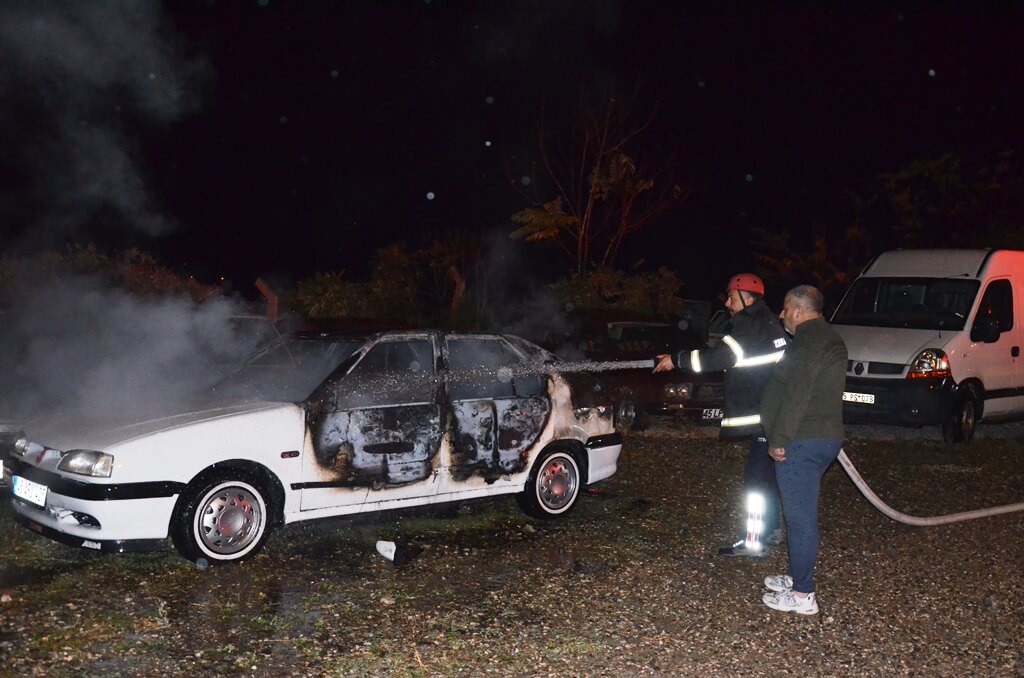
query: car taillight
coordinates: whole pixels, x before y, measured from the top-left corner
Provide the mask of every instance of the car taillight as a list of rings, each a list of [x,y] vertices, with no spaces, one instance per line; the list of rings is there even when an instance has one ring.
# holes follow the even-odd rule
[[[947,355],[940,349],[925,349],[920,352],[912,362],[907,374],[907,379],[943,377],[951,377],[950,364]]]

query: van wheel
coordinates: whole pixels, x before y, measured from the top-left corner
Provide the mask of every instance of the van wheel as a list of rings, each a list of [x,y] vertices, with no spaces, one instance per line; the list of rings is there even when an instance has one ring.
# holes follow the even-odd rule
[[[946,443],[969,443],[973,438],[976,429],[977,419],[977,410],[975,400],[969,391],[961,396],[955,403],[952,414],[943,424],[943,438]]]

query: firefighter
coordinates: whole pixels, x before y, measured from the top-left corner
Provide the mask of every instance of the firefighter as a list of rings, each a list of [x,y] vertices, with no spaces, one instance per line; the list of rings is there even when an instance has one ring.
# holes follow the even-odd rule
[[[720,432],[721,439],[750,438],[750,446],[744,474],[744,487],[747,521],[744,537],[735,543],[718,549],[719,556],[763,558],[766,545],[779,545],[783,540],[779,519],[779,495],[773,460],[768,453],[768,443],[761,426],[759,412],[760,401],[775,364],[782,357],[787,341],[783,326],[764,301],[765,286],[760,277],[749,273],[739,273],[730,279],[727,286],[725,305],[731,316],[725,329],[726,335],[712,348],[656,356],[655,372],[667,371],[674,368],[696,372],[724,371],[724,409]]]

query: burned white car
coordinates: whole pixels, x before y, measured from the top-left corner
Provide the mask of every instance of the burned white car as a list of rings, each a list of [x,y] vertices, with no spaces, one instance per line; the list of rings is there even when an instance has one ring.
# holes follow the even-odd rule
[[[563,515],[574,507],[584,487],[614,474],[622,443],[612,421],[612,408],[596,381],[585,374],[561,374],[556,357],[516,336],[416,331],[383,333],[359,341],[329,336],[290,337],[268,348],[217,387],[210,407],[119,427],[85,428],[67,423],[30,429],[4,458],[4,477],[10,482],[16,518],[36,532],[67,544],[109,552],[164,548],[168,538],[185,558],[222,562],[237,561],[260,551],[272,527],[307,520],[513,494],[527,513],[540,519]]]

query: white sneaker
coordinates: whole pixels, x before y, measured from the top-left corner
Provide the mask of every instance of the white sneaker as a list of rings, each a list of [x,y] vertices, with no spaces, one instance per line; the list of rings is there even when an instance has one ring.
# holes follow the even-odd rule
[[[787,575],[773,575],[765,578],[764,585],[770,590],[776,592],[784,592],[792,590],[793,581],[791,577]]]
[[[813,615],[818,613],[818,606],[816,602],[814,593],[810,593],[804,598],[797,597],[793,591],[789,591],[768,593],[764,594],[763,599],[764,604],[773,609],[785,612],[793,612],[804,615]]]

